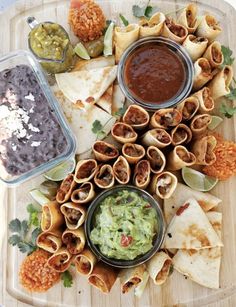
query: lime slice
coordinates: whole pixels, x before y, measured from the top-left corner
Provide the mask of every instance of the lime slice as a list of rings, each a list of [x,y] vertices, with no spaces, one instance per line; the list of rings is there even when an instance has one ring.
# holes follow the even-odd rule
[[[29,192],[29,193],[34,200],[41,205],[43,205],[50,202],[50,199],[49,199],[42,193],[37,189],[34,189]]]
[[[74,51],[76,54],[77,55],[81,58],[87,60],[91,59],[90,58],[90,57],[86,49],[82,43],[81,42],[79,43],[74,47]]]
[[[217,128],[223,121],[223,119],[221,117],[217,116],[212,116],[211,115],[212,119],[209,125],[208,124],[208,129],[213,130]]]
[[[218,180],[217,178],[212,177],[205,175],[202,173],[193,169],[187,167],[183,167],[182,170],[182,176],[185,183],[191,188],[195,190],[205,192],[209,191],[217,184]]]
[[[113,34],[114,24],[115,23],[111,22],[106,31],[104,38],[104,48],[103,52],[104,56],[108,56],[113,54]]]
[[[54,181],[60,181],[64,179],[69,173],[73,172],[75,168],[76,162],[74,158],[72,158],[60,164],[54,168],[45,173],[44,176],[46,179]]]

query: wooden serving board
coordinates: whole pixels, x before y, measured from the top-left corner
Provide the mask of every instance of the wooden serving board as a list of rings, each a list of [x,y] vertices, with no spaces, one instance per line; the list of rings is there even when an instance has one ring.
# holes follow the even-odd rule
[[[236,306],[236,250],[235,246],[236,240],[236,178],[218,184],[212,193],[221,198],[223,202],[219,209],[223,214],[223,239],[224,245],[220,280],[221,288],[217,290],[211,290],[197,285],[175,271],[165,284],[161,287],[156,286],[150,281],[141,299],[135,298],[132,291],[126,295],[121,295],[119,281],[117,281],[109,295],[103,295],[97,290],[89,286],[86,279],[75,274],[74,287],[67,289],[58,284],[45,294],[27,294],[18,283],[18,268],[24,256],[14,248],[7,245],[8,232],[7,227],[9,220],[17,217],[21,219],[26,216],[26,206],[31,200],[28,195],[28,191],[37,185],[43,179],[39,177],[16,188],[7,190],[4,186],[0,186],[0,221],[1,225],[0,232],[0,304],[8,307],[23,306],[27,304],[34,306],[69,306],[92,307],[117,307],[122,306],[126,307],[193,306],[213,306],[217,307]],[[34,16],[40,21],[55,21],[61,23],[68,31],[67,18],[69,0],[20,0],[0,16],[0,55],[16,49],[27,49],[27,37],[29,30],[25,20],[29,16]],[[221,23],[224,33],[219,40],[236,52],[236,38],[235,34],[236,28],[235,22],[236,18],[236,11],[224,1],[206,0],[202,1],[196,1],[199,5],[200,13],[211,12]],[[131,8],[133,4],[142,4],[148,1],[121,0],[99,1],[108,19],[117,19],[119,13],[123,13],[129,21],[133,20]],[[159,1],[155,0],[151,2],[165,13],[176,10],[189,2],[180,0],[173,1],[165,0]],[[236,118],[224,121],[219,130],[227,139],[236,141]]]

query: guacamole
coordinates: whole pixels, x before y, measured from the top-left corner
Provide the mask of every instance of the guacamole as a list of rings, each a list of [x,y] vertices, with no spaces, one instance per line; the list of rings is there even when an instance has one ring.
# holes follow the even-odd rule
[[[157,214],[154,208],[141,196],[137,192],[129,191],[124,189],[104,199],[100,204],[99,208],[95,214],[93,228],[91,232],[90,238],[93,244],[97,245],[102,254],[110,258],[125,260],[132,260],[139,256],[148,252],[153,246],[153,239],[157,232],[158,227],[157,220]]]
[[[44,59],[51,60],[52,62],[45,62],[41,62],[42,66],[49,72],[54,73],[61,72],[66,70],[72,65],[73,55],[73,49],[70,43],[68,35],[64,29],[60,25],[56,23],[49,23],[45,22],[40,24],[32,29],[29,36],[29,41],[31,49],[39,58]],[[61,61],[63,62],[54,62],[52,61]]]

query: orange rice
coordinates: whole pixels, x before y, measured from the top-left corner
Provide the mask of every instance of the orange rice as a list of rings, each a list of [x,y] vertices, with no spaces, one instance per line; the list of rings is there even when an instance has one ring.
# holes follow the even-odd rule
[[[68,20],[75,35],[77,36],[84,42],[92,41],[99,38],[103,33],[105,27],[106,21],[105,17],[102,10],[99,5],[95,3],[91,0],[71,0],[71,6],[69,12]]]
[[[19,277],[20,281],[24,288],[25,288],[29,291],[34,292],[44,292],[51,288],[54,284],[58,282],[60,278],[60,274],[48,266],[47,261],[51,254],[47,252],[40,249],[37,250],[25,258],[22,263],[20,269],[19,273]]]
[[[218,134],[214,134],[217,140],[217,144],[215,149],[214,151],[216,156],[216,160],[212,165],[206,166],[203,168],[203,172],[207,175],[218,178],[220,180],[226,180],[230,177],[236,175],[236,144],[233,142],[222,139],[224,138]]]

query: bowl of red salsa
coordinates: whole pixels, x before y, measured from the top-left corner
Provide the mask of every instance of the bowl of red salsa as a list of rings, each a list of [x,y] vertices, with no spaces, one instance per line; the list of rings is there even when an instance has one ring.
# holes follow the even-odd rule
[[[190,57],[181,45],[169,39],[162,37],[147,37],[139,40],[130,46],[124,53],[120,61],[118,71],[118,78],[119,84],[124,94],[130,101],[139,105],[151,111],[175,106],[186,98],[191,91],[193,83],[194,71],[193,64]]]

